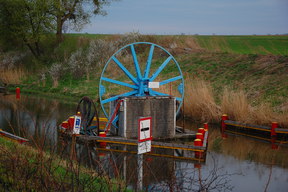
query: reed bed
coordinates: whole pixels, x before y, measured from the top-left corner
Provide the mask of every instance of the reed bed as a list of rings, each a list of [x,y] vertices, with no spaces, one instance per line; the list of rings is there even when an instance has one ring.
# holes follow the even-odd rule
[[[184,106],[185,116],[203,122],[219,122],[221,118],[222,114],[227,114],[231,120],[239,121],[245,123],[263,125],[270,126],[272,121],[277,121],[281,127],[288,128],[288,110],[277,113],[274,111],[272,106],[268,103],[262,103],[254,107],[249,100],[248,95],[242,90],[234,90],[227,87],[224,88],[222,93],[220,93],[220,101],[216,103],[216,97],[213,89],[209,82],[199,79],[195,79],[187,78],[185,86],[186,86],[185,99]]]
[[[221,114],[220,108],[216,103],[213,94],[213,90],[210,84],[209,84],[203,80],[198,79],[194,80],[187,78],[186,81],[185,103],[184,106],[185,115],[197,120],[211,122],[217,122],[220,120]]]
[[[21,68],[16,68],[14,69],[6,69],[0,70],[0,82],[4,83],[5,84],[20,84],[24,78],[25,77],[27,77],[27,75],[25,71]]]

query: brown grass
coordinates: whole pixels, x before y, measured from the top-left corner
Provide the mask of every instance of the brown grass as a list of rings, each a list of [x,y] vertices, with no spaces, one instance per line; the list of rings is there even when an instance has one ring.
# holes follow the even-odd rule
[[[213,91],[211,85],[202,80],[198,79],[193,80],[187,77],[186,82],[186,88],[184,108],[185,114],[186,115],[193,118],[193,119],[197,119],[202,121],[215,122],[219,121],[220,117],[220,109],[217,105],[214,98],[213,93]]]
[[[225,88],[223,92],[222,98],[221,101],[221,110],[223,114],[229,114],[229,117],[235,120],[243,122],[248,122],[246,121],[251,118],[248,117],[250,116],[249,112],[251,111],[251,107],[248,102],[246,94],[242,91],[234,91],[227,88]]]
[[[16,68],[18,69],[9,69],[1,70],[0,73],[0,81],[6,84],[20,84],[24,78],[25,77],[27,76],[26,72],[22,69],[20,68]]]
[[[184,109],[185,115],[195,120],[198,120],[202,122],[219,122],[222,114],[227,114],[231,120],[240,121],[238,122],[253,124],[270,126],[272,121],[277,121],[281,127],[288,128],[288,110],[282,111],[282,113],[277,113],[273,111],[273,107],[268,103],[262,103],[256,106],[252,106],[248,99],[248,95],[242,90],[233,90],[226,87],[221,95],[220,104],[215,103],[215,96],[212,88],[209,82],[199,79],[193,79],[187,78],[186,81]]]

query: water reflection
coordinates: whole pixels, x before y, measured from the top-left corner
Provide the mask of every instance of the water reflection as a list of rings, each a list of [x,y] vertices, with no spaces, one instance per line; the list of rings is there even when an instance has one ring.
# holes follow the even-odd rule
[[[287,148],[282,148],[272,151],[270,145],[241,137],[236,137],[230,136],[226,139],[222,139],[220,132],[218,128],[213,129],[210,125],[209,152],[205,163],[198,163],[194,161],[156,156],[144,155],[143,162],[143,189],[149,191],[231,191],[287,191],[288,187],[288,169]],[[14,95],[10,96],[0,96],[0,128],[15,134],[32,140],[32,143],[43,146],[49,146],[58,151],[59,155],[67,159],[72,158],[76,159],[92,169],[96,170],[101,174],[107,175],[111,178],[122,178],[130,189],[137,189],[138,173],[137,154],[128,151],[134,151],[128,146],[123,146],[107,145],[107,149],[100,148],[96,144],[77,143],[72,147],[71,140],[64,139],[58,136],[57,125],[62,121],[75,112],[77,104],[65,103],[56,100],[33,97],[22,96],[20,101],[16,100]],[[175,155],[194,156],[186,151],[184,152],[166,149],[162,149],[156,152],[173,156]],[[195,129],[200,126],[186,122],[185,129]]]
[[[75,110],[74,104],[62,103],[57,100],[48,99],[28,96],[22,95],[20,100],[16,100],[15,95],[0,95],[0,125],[2,129],[9,132],[22,137],[29,139],[32,143],[37,144],[48,145],[53,146],[57,144],[58,133],[57,132],[57,126],[61,118],[63,119],[67,117],[67,115],[72,113],[72,110]]]

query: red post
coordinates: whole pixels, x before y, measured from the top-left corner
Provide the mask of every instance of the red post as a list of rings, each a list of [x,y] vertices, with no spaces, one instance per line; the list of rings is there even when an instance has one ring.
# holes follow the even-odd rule
[[[204,128],[207,132],[208,128],[208,123],[204,123]]]
[[[106,142],[100,142],[100,147],[102,148],[106,148],[107,144]],[[106,132],[100,132],[99,135],[101,137],[106,137]]]
[[[63,121],[61,125],[63,129],[67,130],[68,128],[69,130],[69,125],[68,121]]]
[[[204,128],[198,128],[198,133],[202,133],[204,136],[205,131]]]
[[[278,128],[278,123],[276,122],[272,122],[271,127],[271,137],[274,136],[276,136],[276,132],[275,129]]]
[[[271,127],[271,139],[272,149],[278,149],[278,145],[276,144],[275,143],[277,136],[276,130],[274,129],[278,128],[278,123],[276,122],[272,122]]]
[[[201,143],[201,147],[203,145],[202,141],[203,143],[204,137],[202,133],[196,133],[196,139],[200,139],[202,144]]]
[[[225,134],[226,126],[225,120],[228,120],[228,115],[227,114],[223,114],[222,116],[221,127],[222,137],[225,138],[228,136]]]
[[[194,146],[202,146],[202,140],[201,139],[197,139],[197,137],[194,141]],[[201,158],[202,156],[202,152],[196,151],[195,154],[195,158]]]
[[[16,99],[20,99],[20,88],[18,86],[16,89]]]
[[[68,120],[69,128],[68,127],[69,131],[73,131],[74,127],[75,117],[74,116],[70,116]]]

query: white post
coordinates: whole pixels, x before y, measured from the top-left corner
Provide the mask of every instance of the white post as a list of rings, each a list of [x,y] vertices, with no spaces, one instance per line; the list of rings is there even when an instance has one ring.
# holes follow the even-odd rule
[[[139,154],[136,156],[138,157],[137,160],[138,176],[137,181],[137,191],[141,191],[143,187],[143,154]]]

